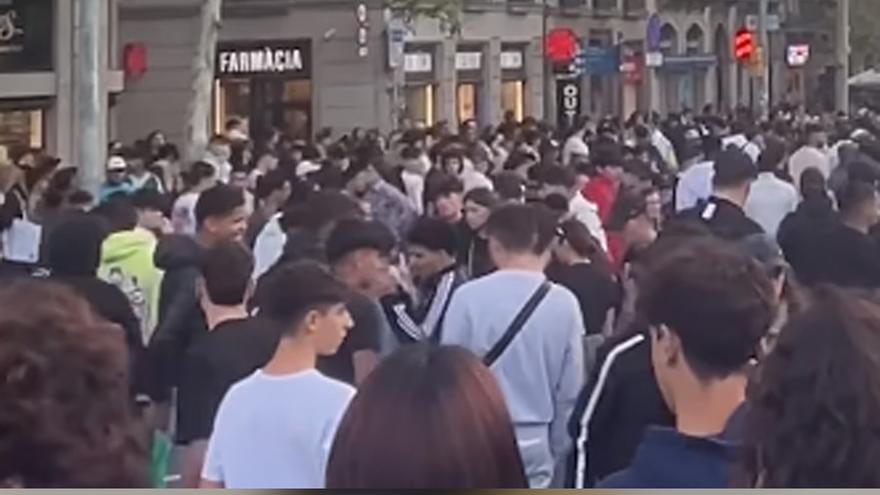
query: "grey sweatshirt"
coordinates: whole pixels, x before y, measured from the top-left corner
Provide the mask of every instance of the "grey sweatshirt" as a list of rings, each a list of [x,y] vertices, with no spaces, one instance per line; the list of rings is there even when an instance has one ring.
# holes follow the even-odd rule
[[[577,299],[566,289],[555,284],[518,335],[491,368],[505,396],[514,425],[527,476],[532,488],[561,486],[565,463],[572,446],[566,427],[577,397],[584,383],[583,342],[584,327]],[[543,273],[503,270],[466,284],[456,291],[445,319],[441,343],[466,347],[482,358],[502,336],[512,321],[545,278]]]

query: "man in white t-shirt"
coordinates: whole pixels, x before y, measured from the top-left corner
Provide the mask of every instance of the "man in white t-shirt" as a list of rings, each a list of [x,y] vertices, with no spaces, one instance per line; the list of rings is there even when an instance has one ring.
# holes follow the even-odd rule
[[[323,488],[325,467],[338,425],[355,391],[351,386],[326,377],[315,369],[317,357],[335,354],[353,323],[345,304],[345,288],[323,268],[312,262],[299,262],[279,269],[270,276],[260,301],[259,314],[278,324],[282,334],[275,354],[266,365],[232,387],[225,396],[218,409],[202,473],[201,488]]]
[[[832,170],[831,163],[827,151],[828,136],[825,130],[818,124],[808,124],[805,130],[807,137],[807,142],[789,157],[789,173],[794,184],[800,188],[800,178],[803,172],[810,168],[817,168],[827,180],[831,175]]]
[[[589,132],[590,124],[590,120],[588,116],[581,116],[578,119],[573,133],[568,137],[563,146],[562,157],[563,165],[568,166],[572,164],[578,158],[586,160],[590,155],[590,149],[586,142]]]

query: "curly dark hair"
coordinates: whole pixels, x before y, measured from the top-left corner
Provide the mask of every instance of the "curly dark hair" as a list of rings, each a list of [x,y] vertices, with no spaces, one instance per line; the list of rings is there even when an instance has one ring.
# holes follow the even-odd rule
[[[761,365],[754,385],[749,392],[749,413],[743,464],[738,483],[750,487],[775,488],[859,488],[880,486],[880,473],[876,464],[880,456],[880,305],[866,294],[830,288],[819,288],[808,309],[794,317],[782,331],[775,349]]]
[[[95,316],[88,304],[67,288],[50,282],[26,280],[10,284],[0,290],[0,400],[0,486],[36,488],[100,488],[145,486],[148,463],[144,443],[138,437],[129,400],[126,352],[122,332]]]

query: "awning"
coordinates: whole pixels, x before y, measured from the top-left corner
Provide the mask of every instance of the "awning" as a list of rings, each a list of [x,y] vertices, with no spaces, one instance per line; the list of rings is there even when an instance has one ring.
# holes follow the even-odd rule
[[[874,89],[880,89],[880,72],[874,69],[870,69],[868,70],[853,76],[848,79],[848,85],[853,88]]]

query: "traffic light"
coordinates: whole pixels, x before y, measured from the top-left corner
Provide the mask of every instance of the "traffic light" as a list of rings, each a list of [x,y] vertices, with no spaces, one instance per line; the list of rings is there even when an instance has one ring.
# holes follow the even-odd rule
[[[744,27],[738,30],[735,34],[734,41],[734,54],[736,59],[741,62],[747,62],[751,60],[755,51],[754,34],[748,29]]]

